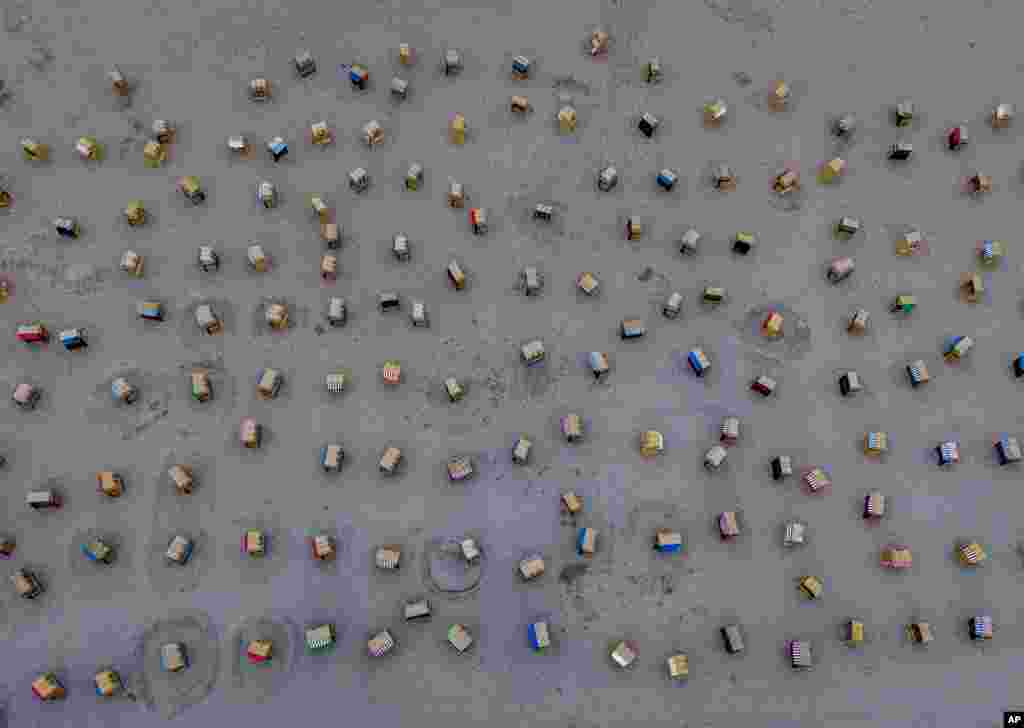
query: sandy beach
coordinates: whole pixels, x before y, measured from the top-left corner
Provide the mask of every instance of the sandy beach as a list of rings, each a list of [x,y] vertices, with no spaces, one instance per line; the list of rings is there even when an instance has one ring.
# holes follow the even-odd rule
[[[11,292],[0,308],[5,356],[0,385],[32,384],[42,393],[34,411],[0,406],[4,535],[16,539],[14,558],[1,562],[0,726],[146,726],[243,722],[254,728],[312,719],[381,725],[733,726],[996,726],[1017,701],[1013,676],[1024,659],[1024,624],[1019,623],[1021,468],[997,464],[994,438],[1023,435],[1011,362],[1024,346],[1016,206],[1022,198],[1020,121],[997,131],[985,122],[997,101],[1022,104],[1016,46],[1024,8],[1004,0],[888,4],[802,0],[533,2],[492,8],[466,3],[375,2],[351,11],[321,3],[87,3],[5,0],[0,155],[13,203],[1,219],[0,272]],[[726,415],[740,417],[740,436],[717,473],[702,466]],[[158,118],[178,129],[163,166],[147,168],[142,148]],[[309,196],[323,195],[342,231],[340,248],[327,251]],[[120,671],[129,694],[109,701],[94,695],[93,675],[106,665]],[[194,662],[180,675],[159,669],[160,644],[184,641]],[[31,694],[31,680],[50,670],[67,686],[66,700],[44,704]],[[33,569],[46,589],[37,600],[19,599],[9,578],[17,568]],[[334,649],[308,654],[302,630],[330,621],[337,629]],[[880,550],[893,543],[910,547],[914,566],[902,572],[880,568]],[[784,647],[793,638],[811,642],[814,670],[791,671]],[[978,569],[961,568],[955,550],[962,540],[982,543],[989,557]],[[60,511],[27,508],[25,492],[48,487],[65,498]],[[443,549],[470,536],[482,553],[469,572]],[[117,549],[111,565],[87,563],[80,548],[99,536]],[[274,639],[272,666],[248,665],[243,641]],[[788,164],[800,172],[802,189],[780,201],[772,177]],[[34,347],[14,339],[18,323],[45,322],[52,340]],[[728,101],[728,122],[706,130],[700,107],[711,96]],[[176,533],[194,540],[190,563],[171,566],[164,553]],[[1008,252],[997,266],[980,267],[976,242],[1004,240]],[[800,472],[817,465],[833,480],[819,496],[800,489]],[[781,77],[793,89],[787,111],[770,112],[764,94]],[[896,240],[912,226],[926,239],[921,256],[895,256]],[[860,517],[869,490],[887,494],[887,516],[875,524]],[[947,337],[968,335],[976,346],[961,363],[943,361]],[[636,665],[617,671],[608,654],[624,638],[638,645]],[[526,639],[530,622],[548,621],[553,646],[538,655]],[[385,628],[397,639],[393,654],[370,659],[366,640]],[[655,528],[681,531],[682,554],[654,552]],[[979,270],[985,289],[974,305],[961,300],[959,277]],[[336,561],[314,561],[309,538],[323,532],[335,539]],[[837,155],[848,163],[841,182],[821,185],[816,168]],[[373,554],[384,543],[403,547],[398,570],[378,570]],[[193,206],[175,186],[182,176],[198,175],[208,196]],[[238,542],[248,528],[266,532],[264,557],[242,554]],[[876,460],[862,450],[866,431],[887,431],[890,451]],[[992,192],[975,200],[961,192],[965,175],[991,175]],[[242,447],[238,426],[250,416],[264,429],[261,449]],[[837,142],[828,126],[842,112],[860,120],[851,141]],[[340,473],[324,473],[318,453],[329,442],[345,449]],[[177,463],[193,468],[193,494],[177,493],[167,471]],[[994,640],[970,641],[967,619],[991,614]],[[106,152],[98,163],[79,160],[74,143],[94,135]],[[958,153],[945,149],[945,130],[966,122],[972,140]],[[854,616],[866,622],[865,645],[847,648],[841,629]],[[926,649],[908,643],[905,627],[928,621],[936,638]],[[797,518],[808,526],[803,547],[783,547],[784,523]],[[831,260],[853,256],[855,272],[837,285],[825,278]],[[269,367],[283,377],[277,397],[258,397],[258,376]],[[139,390],[134,404],[114,404],[110,384],[122,376]],[[50,144],[49,162],[23,161],[22,137]],[[736,190],[720,192],[707,176],[720,163],[735,170]],[[133,87],[128,101],[113,95],[106,73],[117,64]],[[727,654],[718,629],[739,623],[746,651]],[[119,499],[97,493],[97,471],[124,476]],[[892,106],[909,97],[918,111],[907,129],[892,125]],[[741,535],[723,542],[716,521],[722,511],[738,512]],[[558,424],[569,413],[582,417],[583,440],[566,444]],[[209,336],[194,321],[202,304],[216,311],[224,331]],[[581,558],[574,545],[579,527],[597,530],[597,553]],[[446,641],[451,624],[465,624],[475,641],[461,654]],[[831,230],[840,216],[860,217],[863,229],[844,243]],[[66,352],[57,332],[83,326],[89,348]],[[689,656],[689,679],[670,680],[665,660],[679,651]],[[661,431],[665,452],[642,459],[639,433]],[[853,369],[865,384],[857,398],[841,397],[837,378]],[[430,621],[405,623],[404,603],[426,596]],[[256,146],[250,159],[232,158],[225,141],[242,133]],[[782,337],[765,340],[759,324],[771,310],[784,315]],[[884,158],[894,142],[912,141],[916,156],[903,166]],[[312,146],[309,126],[322,119],[335,131],[334,145]],[[468,458],[475,475],[452,483],[445,466],[456,455]],[[959,440],[960,464],[940,468],[934,447]],[[685,358],[697,347],[712,361],[707,377],[695,378]],[[446,77],[439,66],[446,48],[462,51],[463,72]],[[849,336],[846,322],[857,307],[871,314],[866,335]],[[468,123],[465,145],[450,144],[447,125],[457,111]],[[191,399],[191,372],[210,375],[211,400]],[[896,295],[916,295],[917,309],[904,319],[887,310]],[[932,381],[912,390],[904,367],[924,360]],[[271,81],[271,100],[253,104],[246,88],[258,76]],[[796,585],[807,574],[822,580],[822,599],[804,600]],[[129,227],[122,212],[133,199],[145,203],[148,223]],[[546,572],[524,583],[519,560],[542,554]],[[519,347],[539,338],[546,361],[526,368]],[[328,298],[347,299],[347,324],[328,325]],[[703,234],[696,256],[680,255],[680,238],[692,226]],[[618,168],[618,186],[601,193],[594,180],[606,163]],[[556,114],[569,103],[577,109],[577,131],[560,133]],[[606,351],[612,371],[595,381],[586,355]],[[145,258],[141,278],[118,270],[127,249]],[[270,329],[265,312],[275,302],[288,306],[288,326]],[[256,200],[260,180],[275,184],[280,201],[270,210]],[[265,273],[246,266],[247,248],[258,242],[269,261]],[[769,462],[789,454],[795,476],[774,482]],[[559,498],[568,489],[584,498],[582,514],[561,513]],[[379,460],[390,445],[403,452],[395,474],[382,474]],[[220,253],[219,271],[198,270],[199,245]],[[307,48],[318,72],[300,79],[292,57]],[[641,69],[653,55],[664,65],[662,82],[646,84]],[[610,33],[607,55],[586,52],[595,27]],[[138,302],[161,302],[163,322],[139,320]],[[534,59],[529,80],[510,78],[513,56]],[[53,220],[77,217],[79,238],[57,237]],[[526,297],[519,275],[535,265],[543,286]],[[401,384],[386,385],[380,371],[386,360],[401,362]],[[473,235],[468,209],[486,208],[489,231]],[[352,63],[369,69],[367,88],[354,89],[346,73]],[[534,443],[527,465],[511,462],[520,435]],[[357,166],[368,171],[369,189],[354,193],[347,178]],[[623,341],[622,320],[641,319],[647,335]],[[445,204],[451,179],[464,185],[465,208]],[[360,130],[376,119],[385,141],[368,148]],[[280,134],[291,150],[275,163],[264,145]],[[738,232],[757,235],[748,256],[731,251]],[[337,254],[337,280],[320,277],[323,253]],[[650,139],[636,129],[644,111],[662,121]],[[445,269],[459,261],[468,285],[455,291]],[[595,297],[575,287],[583,271],[600,279]],[[670,292],[684,297],[677,319],[661,314]],[[777,382],[769,398],[749,390],[759,375]],[[344,371],[345,391],[329,395],[323,378]],[[671,192],[653,182],[663,167],[679,174]],[[400,311],[379,311],[381,292],[398,293]],[[701,303],[706,286],[726,289],[720,306]],[[430,326],[410,323],[412,302],[424,303]],[[414,161],[425,169],[416,191],[403,182]],[[389,93],[393,76],[410,82],[405,101]],[[408,261],[392,254],[396,234],[408,236]],[[510,96],[528,96],[530,112],[510,113]],[[413,66],[398,64],[401,42],[417,51]],[[552,204],[551,223],[532,218],[536,203]],[[449,376],[466,389],[457,403],[444,390]],[[626,240],[626,221],[640,223],[640,239]]]

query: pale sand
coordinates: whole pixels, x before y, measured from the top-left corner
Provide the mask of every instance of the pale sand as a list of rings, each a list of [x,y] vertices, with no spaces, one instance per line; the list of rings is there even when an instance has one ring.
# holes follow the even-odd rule
[[[35,381],[44,391],[36,412],[2,408],[6,531],[18,538],[16,558],[1,563],[5,655],[0,674],[9,726],[158,725],[165,721],[139,701],[99,702],[91,692],[95,669],[111,663],[140,686],[143,631],[186,607],[216,635],[193,669],[203,673],[186,696],[151,687],[152,699],[197,725],[279,726],[312,714],[377,725],[742,726],[993,726],[1012,703],[1021,644],[1016,515],[1024,505],[1019,470],[995,467],[989,436],[1018,427],[1017,387],[1006,367],[1023,339],[1018,284],[1019,125],[998,137],[982,123],[988,105],[1018,87],[1017,33],[1024,11],[1011,2],[839,6],[821,1],[522,3],[496,10],[379,3],[350,14],[322,4],[96,4],[10,3],[0,52],[9,91],[0,138],[15,199],[0,237],[0,274],[14,281],[14,298],[0,308],[7,354],[0,382]],[[245,616],[293,625],[294,659],[258,705],[239,705],[264,683],[234,687],[223,649]],[[485,553],[479,589],[451,600],[430,589],[421,566],[430,542],[475,531]],[[1007,240],[1011,252],[977,307],[960,303],[955,289],[980,237]],[[344,230],[337,283],[324,285],[317,274],[323,245],[307,201],[311,193],[325,194]],[[89,328],[88,352],[34,351],[12,340],[18,321]],[[767,463],[778,453],[832,469],[833,492],[818,499],[770,478]],[[93,529],[115,531],[125,552],[107,573],[86,574],[72,543]],[[742,417],[741,439],[721,472],[709,476],[700,463],[726,413]],[[177,122],[178,136],[164,169],[145,169],[141,145],[155,117]],[[265,520],[272,533],[269,561],[244,564],[237,549],[244,518]],[[305,655],[301,627],[320,618],[338,623],[339,646],[323,658]],[[70,699],[40,706],[28,683],[45,668],[64,672]],[[35,567],[48,590],[35,604],[16,599],[6,577],[20,565]],[[68,499],[60,513],[27,513],[25,490],[55,481]],[[957,538],[981,538],[992,558],[976,573],[961,572],[952,555]],[[882,573],[877,553],[892,540],[910,545],[916,562],[908,574]],[[414,560],[393,576],[372,568],[375,545],[402,542]],[[198,487],[188,500],[174,494],[165,471],[177,456],[195,463]],[[893,232],[915,224],[930,238],[927,256],[895,258]],[[215,400],[203,406],[190,401],[186,375],[194,364],[212,365]],[[804,184],[791,203],[772,199],[772,173],[797,160]],[[789,330],[779,342],[760,341],[752,329],[766,304],[781,307]],[[161,556],[175,530],[198,538],[192,564],[174,571]],[[779,75],[792,82],[794,109],[774,117],[763,109],[763,92]],[[817,669],[797,675],[785,667],[784,640],[811,639]],[[114,409],[106,387],[118,371],[139,378],[139,404]],[[315,526],[339,537],[338,563],[313,564],[307,539]],[[653,529],[664,524],[684,532],[684,556],[666,559],[651,551]],[[547,657],[530,651],[524,629],[538,615],[550,618],[556,645]],[[941,362],[940,343],[951,333],[976,337],[970,360],[955,368]],[[980,203],[960,197],[959,178],[977,168],[995,178],[994,193]],[[995,617],[996,640],[982,647],[965,641],[966,619],[977,609]],[[700,128],[701,99],[722,94],[733,110],[723,130]],[[831,114],[855,112],[862,124],[851,145],[836,146],[826,133]],[[871,487],[890,495],[888,518],[873,528],[861,522],[860,502]],[[262,366],[279,367],[287,377],[279,400],[257,400],[253,382]],[[642,658],[627,674],[613,671],[607,649],[622,637],[637,640]],[[266,449],[248,453],[237,446],[237,423],[248,415],[266,425]],[[731,163],[740,182],[734,193],[709,191],[704,174],[713,159]],[[102,502],[93,475],[107,467],[127,473],[124,499]],[[261,315],[268,299],[288,301],[294,324],[281,335],[267,332]],[[903,625],[915,617],[930,620],[937,640],[923,652],[904,644]],[[573,540],[580,525],[599,529],[599,552],[581,574]],[[529,550],[543,551],[549,570],[537,584],[521,584],[514,567]],[[889,431],[892,451],[878,464],[863,457],[860,438],[870,428]],[[347,462],[338,476],[323,476],[315,457],[325,441],[344,444]],[[193,328],[194,305],[214,302],[226,333],[205,337]],[[639,458],[635,437],[648,427],[663,431],[668,451],[652,462]],[[104,74],[116,63],[137,86],[130,106],[114,101]],[[739,510],[746,530],[735,543],[720,542],[713,521],[722,510]],[[837,187],[818,185],[813,167],[839,152],[850,163]],[[81,164],[71,146],[83,134],[98,135],[108,155],[100,165]],[[962,439],[963,463],[940,471],[929,450],[949,436]],[[402,623],[401,601],[427,593],[435,610],[428,624]],[[865,618],[869,644],[851,652],[837,640],[844,618]],[[51,144],[53,162],[32,168],[18,158],[23,135]],[[891,127],[887,107],[911,94],[920,118],[910,131]],[[381,662],[366,657],[367,636],[388,626],[400,648]],[[184,174],[199,174],[208,190],[207,204],[191,207],[173,186]],[[563,446],[557,417],[573,410],[585,417],[587,440]],[[953,156],[940,143],[945,127],[969,120],[973,145]],[[454,453],[475,457],[478,476],[452,486],[443,467]],[[567,93],[579,110],[578,133],[560,139],[553,118]],[[829,226],[844,213],[862,217],[865,231],[846,244],[832,240]],[[449,624],[467,623],[478,641],[461,657],[444,642]],[[582,47],[597,25],[612,34],[611,58],[592,61]],[[370,67],[371,89],[355,93],[337,67],[357,60]],[[808,545],[785,551],[780,528],[791,517],[808,522]],[[846,336],[845,319],[856,305],[870,310],[873,330],[861,340]],[[380,477],[376,461],[389,441],[406,453],[399,476]],[[932,386],[911,392],[902,367],[917,357],[929,362]],[[690,681],[670,684],[663,660],[675,650],[690,654]],[[860,372],[866,389],[858,399],[840,398],[835,377],[849,367]],[[465,73],[444,79],[435,65],[447,45],[464,51]],[[539,336],[549,352],[542,368],[524,369],[517,347]],[[349,299],[348,325],[321,329],[329,295]],[[134,305],[149,296],[167,304],[164,324],[139,323]],[[912,139],[918,158],[899,169],[882,158],[895,140]],[[824,280],[829,260],[854,255],[855,274],[837,287]],[[609,351],[613,373],[596,384],[584,364],[589,350]],[[587,499],[578,519],[558,515],[558,493],[570,486]],[[726,655],[717,628],[740,622],[748,651]],[[527,300],[515,287],[524,265],[543,273],[543,293]],[[127,279],[116,267],[126,248],[146,255],[146,276]],[[251,161],[229,159],[224,140],[242,132],[258,146]],[[322,150],[305,142],[310,122],[330,122],[338,143]],[[916,294],[920,309],[904,322],[886,313],[892,295]],[[222,270],[203,275],[194,267],[197,246],[214,241]],[[446,143],[447,117],[461,110],[470,125],[464,148]],[[245,84],[263,74],[276,85],[271,103],[250,104]],[[536,61],[533,81],[508,80],[509,59],[522,51]],[[132,198],[145,201],[153,223],[129,229],[120,214]],[[696,258],[680,258],[677,239],[692,224],[706,235]],[[738,230],[756,231],[760,244],[746,259],[731,254],[729,240]],[[684,358],[701,345],[715,363],[705,380],[694,379]],[[619,187],[598,195],[593,176],[605,160],[619,166]],[[823,578],[825,598],[803,603],[795,583],[805,573]],[[298,48],[310,48],[320,71],[297,81],[290,61]],[[260,241],[273,264],[262,276],[245,267],[249,242]],[[400,358],[405,382],[392,391],[379,382],[381,363]],[[654,88],[640,82],[640,65],[658,54],[667,78]],[[78,215],[83,237],[56,241],[51,220]],[[630,316],[646,320],[646,339],[622,343],[617,325]],[[521,433],[534,439],[531,465],[512,466],[509,452]],[[279,186],[280,207],[264,211],[254,197],[261,178]],[[322,377],[338,367],[351,373],[346,393],[329,398]],[[385,144],[368,151],[358,132],[372,118],[385,126]],[[748,382],[764,372],[780,382],[772,400],[749,393]],[[469,274],[465,292],[448,287],[444,267],[455,257]],[[602,279],[601,295],[586,299],[573,286],[584,269]],[[449,176],[465,184],[467,210],[444,206]],[[467,208],[488,207],[491,232],[471,236]],[[389,289],[402,295],[403,312],[380,315],[375,295]],[[451,374],[467,382],[467,398],[449,405],[441,382]],[[659,307],[672,289],[685,296],[681,318],[664,320]],[[705,284],[726,286],[727,303],[711,309],[698,301]],[[412,299],[426,302],[432,325],[414,330],[407,316]],[[365,165],[372,185],[358,197],[348,189],[347,172]],[[401,40],[418,49],[420,65],[404,70],[393,58]],[[402,177],[413,160],[426,165],[421,190],[405,191]],[[262,145],[281,133],[292,152],[275,166]],[[679,171],[677,189],[659,193],[652,178],[664,166]],[[534,110],[520,120],[506,110],[509,95],[527,94]],[[399,231],[411,239],[411,261],[396,262],[389,245]],[[663,120],[653,140],[634,130],[645,109]],[[409,100],[397,104],[387,91],[393,74],[410,80]],[[529,219],[537,201],[555,204],[551,225]],[[627,216],[645,224],[641,241],[623,240]]]

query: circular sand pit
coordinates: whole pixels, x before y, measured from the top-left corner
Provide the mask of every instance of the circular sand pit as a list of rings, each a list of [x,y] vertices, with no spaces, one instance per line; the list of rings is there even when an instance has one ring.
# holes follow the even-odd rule
[[[155,622],[143,634],[141,644],[145,693],[154,708],[166,719],[173,718],[189,707],[205,700],[215,685],[219,668],[219,650],[216,636],[212,631],[208,618],[204,613],[196,611],[186,611]],[[161,648],[167,643],[179,643],[183,645],[187,656],[187,667],[179,672],[165,671],[161,664]]]
[[[10,579],[13,574],[13,569],[8,571],[6,591],[0,598],[0,602],[3,606],[3,616],[0,620],[0,634],[7,638],[12,638],[14,629],[31,620],[36,620],[50,611],[60,601],[62,583],[54,580],[54,571],[43,562],[29,561],[20,563],[18,567],[32,574],[36,578],[43,590],[41,594],[31,599],[20,597],[15,591]]]
[[[297,644],[295,637],[297,627],[287,620],[267,617],[248,617],[231,627],[225,645],[225,659],[230,677],[231,700],[247,703],[265,702],[281,692],[290,677],[295,660],[294,652]],[[270,659],[261,663],[252,663],[247,656],[247,647],[252,640],[269,640],[273,645]]]
[[[146,554],[146,569],[150,584],[155,593],[164,596],[176,593],[188,593],[196,591],[203,578],[213,565],[214,559],[209,537],[205,530],[194,526],[191,519],[177,518],[176,523],[164,524],[159,518],[154,521],[153,532]],[[179,535],[191,541],[193,549],[188,561],[183,564],[171,561],[165,556],[172,539]]]
[[[174,376],[174,395],[187,402],[191,412],[215,417],[218,421],[225,421],[234,407],[238,396],[236,378],[224,367],[222,355],[180,362]]]
[[[89,424],[102,427],[109,432],[117,432],[123,440],[133,440],[168,415],[168,402],[167,383],[161,375],[136,368],[126,363],[119,363],[93,388],[88,405],[82,412]],[[115,398],[112,388],[113,383],[121,378],[135,391],[131,401],[123,401]]]
[[[569,205],[556,199],[555,192],[557,185],[555,179],[547,179],[537,184],[522,184],[517,191],[505,194],[505,214],[520,235],[541,242],[552,242],[566,235],[565,221]],[[546,218],[536,215],[538,205],[550,206],[550,215]]]
[[[233,334],[236,326],[235,308],[230,300],[218,297],[190,295],[190,299],[184,306],[176,321],[179,339],[186,348],[193,350],[199,349],[222,350],[225,335]],[[210,321],[200,320],[201,315],[210,315],[214,318]]]
[[[258,515],[251,516],[247,514],[232,520],[232,525],[238,528],[239,540],[242,541],[248,531],[253,530],[263,533],[264,543],[264,551],[262,555],[251,555],[244,552],[239,541],[225,544],[225,558],[238,564],[240,583],[245,584],[267,584],[277,575],[287,568],[286,554],[288,539],[278,523],[276,516],[263,517]]]
[[[782,302],[766,303],[751,307],[737,325],[743,343],[768,356],[786,359],[798,359],[806,355],[811,350],[811,330],[806,318]],[[763,328],[766,320],[772,312],[782,316],[781,332],[775,335],[767,335]]]
[[[423,567],[426,584],[433,591],[449,597],[467,596],[476,592],[482,579],[485,557],[483,548],[478,537],[470,533],[456,537],[437,538],[429,542],[424,551]],[[471,563],[463,555],[462,540],[473,538],[480,553]]]
[[[250,314],[251,336],[267,336],[282,337],[299,328],[306,328],[308,323],[309,311],[307,307],[300,307],[291,297],[267,296],[261,296],[258,304],[252,307]],[[271,324],[268,318],[274,307],[279,305],[284,307],[284,316],[276,326]]]
[[[77,579],[82,578],[90,579],[107,576],[114,568],[126,561],[130,563],[130,554],[124,554],[125,544],[120,533],[111,529],[101,528],[91,528],[76,533],[69,544],[68,557],[69,570]],[[106,560],[92,560],[84,553],[83,547],[88,548],[94,544],[98,545],[93,555],[105,556]],[[109,556],[101,551],[104,545],[110,548]]]

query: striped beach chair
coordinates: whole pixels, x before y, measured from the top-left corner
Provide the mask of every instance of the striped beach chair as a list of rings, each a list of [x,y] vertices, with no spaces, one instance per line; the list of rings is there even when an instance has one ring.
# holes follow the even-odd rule
[[[394,570],[399,567],[401,558],[401,547],[397,545],[386,545],[378,548],[376,552],[375,562],[379,569]]]
[[[702,292],[702,299],[703,303],[711,305],[720,304],[725,300],[726,292],[724,288],[719,286],[705,286]]]
[[[865,435],[865,443],[864,448],[865,454],[873,456],[879,456],[887,452],[888,448],[888,442],[887,433],[883,432],[870,432]]]
[[[241,547],[242,553],[255,557],[260,557],[266,554],[266,539],[265,535],[261,530],[255,529],[251,529],[244,532],[242,538]]]
[[[780,481],[792,475],[793,473],[792,458],[788,455],[780,455],[773,459],[770,464],[773,480]]]
[[[796,670],[802,670],[812,668],[812,656],[810,642],[798,640],[789,641],[788,648],[788,652],[792,668]]]
[[[396,360],[390,360],[385,362],[382,369],[382,377],[384,382],[388,384],[395,385],[399,384],[401,380],[401,364]]]
[[[911,386],[915,388],[927,383],[930,379],[930,375],[926,366],[923,360],[917,360],[906,367]]]
[[[982,262],[987,265],[991,265],[1000,259],[1004,255],[1005,247],[1001,241],[995,240],[985,240],[979,242],[978,251]]]
[[[305,635],[307,648],[313,652],[317,652],[325,650],[335,645],[336,635],[335,629],[333,624],[325,624],[307,629]]]
[[[812,493],[818,493],[831,486],[832,482],[827,472],[822,467],[815,467],[808,470],[803,477],[804,482],[808,489]]]
[[[395,646],[395,641],[389,631],[385,630],[372,637],[368,642],[368,652],[371,657],[382,657],[391,651]]]
[[[940,466],[950,466],[960,463],[960,454],[959,443],[955,441],[946,441],[937,446],[936,449]]]
[[[874,491],[865,496],[863,518],[880,518],[885,514],[886,500],[884,495],[878,491]]]
[[[738,417],[732,416],[728,416],[723,419],[720,430],[720,441],[724,444],[734,444],[738,441],[739,435],[740,421]]]
[[[804,544],[805,540],[806,527],[803,523],[796,521],[792,521],[785,524],[783,542],[785,546],[792,547]]]
[[[962,543],[958,548],[958,556],[960,561],[963,566],[973,567],[979,565],[987,559],[987,554],[981,545],[975,542]]]
[[[970,618],[969,622],[969,631],[970,637],[974,640],[991,640],[993,637],[993,621],[991,616],[985,615],[981,615]]]
[[[325,386],[328,393],[333,394],[338,394],[343,392],[345,383],[345,375],[340,372],[336,372],[325,375]]]

